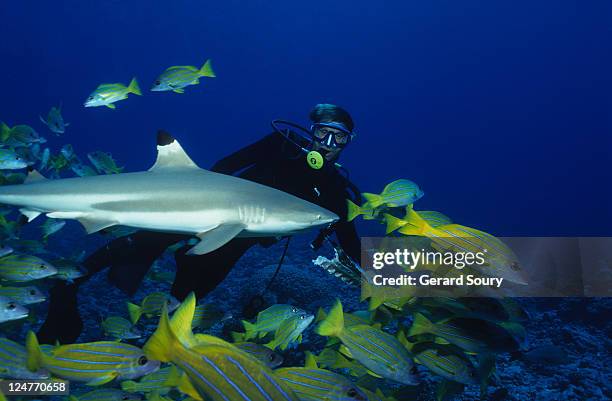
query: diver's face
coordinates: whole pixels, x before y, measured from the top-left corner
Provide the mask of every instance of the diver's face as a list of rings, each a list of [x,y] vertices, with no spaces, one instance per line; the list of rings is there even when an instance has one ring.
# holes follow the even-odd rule
[[[331,127],[319,127],[314,130],[313,134],[315,138],[323,140],[325,138],[329,135],[333,135],[335,142],[340,145],[346,145],[350,139],[348,134],[338,129]],[[323,155],[327,161],[337,160],[343,148],[339,146],[334,146],[315,141],[313,145],[313,150],[317,151]]]

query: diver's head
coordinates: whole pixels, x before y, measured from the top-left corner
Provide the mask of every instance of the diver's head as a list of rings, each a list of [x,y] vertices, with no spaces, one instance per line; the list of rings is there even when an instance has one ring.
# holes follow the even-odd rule
[[[354,136],[353,130],[354,124],[350,114],[345,110],[338,106],[330,104],[317,104],[308,116],[312,122],[311,130],[313,135],[313,140],[312,150],[319,152],[327,161],[333,161],[337,160],[341,152],[351,141]]]

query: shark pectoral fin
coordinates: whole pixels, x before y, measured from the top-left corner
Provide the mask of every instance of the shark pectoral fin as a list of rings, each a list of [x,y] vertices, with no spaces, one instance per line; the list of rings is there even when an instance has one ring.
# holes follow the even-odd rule
[[[24,208],[19,209],[19,211],[27,217],[27,221],[30,222],[41,214],[41,212]]]
[[[219,248],[237,236],[246,226],[242,224],[222,224],[210,230],[196,235],[200,238],[200,242],[198,243],[187,252],[188,255],[200,255],[211,252]]]
[[[93,218],[82,217],[77,219],[83,226],[88,234],[96,232],[114,225],[119,223],[115,221],[104,220],[92,219]]]

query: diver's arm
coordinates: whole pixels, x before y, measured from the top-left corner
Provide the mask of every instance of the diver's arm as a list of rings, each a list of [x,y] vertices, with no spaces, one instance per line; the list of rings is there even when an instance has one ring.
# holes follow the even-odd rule
[[[340,246],[353,260],[359,264],[361,259],[361,245],[360,240],[353,222],[348,222],[344,220],[335,224],[335,232]]]
[[[282,138],[279,134],[274,132],[251,144],[219,160],[212,166],[210,170],[219,173],[231,175],[250,166],[259,161],[268,154],[275,151],[278,146],[282,143]]]

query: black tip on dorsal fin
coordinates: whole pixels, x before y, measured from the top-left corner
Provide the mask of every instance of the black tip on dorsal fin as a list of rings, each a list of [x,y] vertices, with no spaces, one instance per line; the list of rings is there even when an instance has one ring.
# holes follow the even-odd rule
[[[34,167],[30,165],[29,167],[28,165],[26,169],[27,173],[32,173],[35,169]]]
[[[157,133],[157,145],[160,146],[165,146],[170,144],[175,141],[175,138],[170,134],[164,130],[160,129]]]

